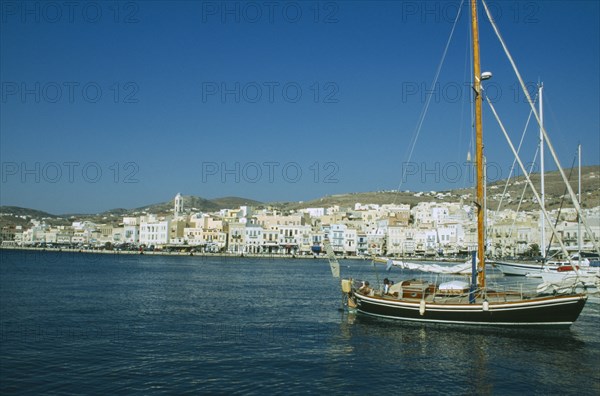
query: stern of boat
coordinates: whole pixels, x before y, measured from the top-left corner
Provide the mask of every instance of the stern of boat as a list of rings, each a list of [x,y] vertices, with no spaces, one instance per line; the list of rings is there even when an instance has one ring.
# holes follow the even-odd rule
[[[355,312],[357,308],[357,304],[354,295],[354,282],[352,278],[348,279],[342,279],[341,284],[342,296],[344,305],[348,310],[350,312]]]

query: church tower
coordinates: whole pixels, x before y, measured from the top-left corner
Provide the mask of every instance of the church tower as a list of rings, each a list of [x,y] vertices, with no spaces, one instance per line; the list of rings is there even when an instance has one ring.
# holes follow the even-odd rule
[[[177,216],[183,214],[183,198],[181,194],[179,193],[175,196],[174,203],[174,215]]]

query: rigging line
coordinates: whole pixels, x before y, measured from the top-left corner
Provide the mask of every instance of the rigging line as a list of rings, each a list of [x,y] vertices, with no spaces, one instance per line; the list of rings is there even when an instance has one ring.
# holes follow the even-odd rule
[[[470,149],[473,150],[475,145],[475,105],[470,106],[471,118],[471,138],[470,145],[471,145]],[[469,90],[470,94],[471,103],[475,104],[475,93],[473,90]],[[474,67],[473,62],[469,62],[470,72],[470,76],[474,76]],[[469,43],[471,43],[473,39],[472,38],[473,33],[471,29],[468,29],[469,33]],[[469,53],[471,60],[473,57],[473,49],[471,45],[469,45]],[[471,77],[471,87],[475,83]]]
[[[500,43],[518,79],[523,92],[534,114],[549,150],[564,182],[567,188],[572,201],[578,215],[582,220],[584,226],[589,235],[594,235],[588,223],[582,213],[582,209],[561,165],[547,132],[537,112],[521,75],[505,43],[493,18],[488,8],[485,0],[482,0],[487,16]],[[600,247],[597,241],[592,236],[591,241],[595,249],[600,255]]]
[[[572,143],[572,140],[566,135],[561,127],[560,122],[553,108],[552,101],[552,97],[546,93],[544,96],[544,110],[546,114],[549,114],[553,125],[553,134],[559,141],[559,146],[564,146]]]
[[[457,163],[460,163],[461,143],[462,141],[464,121],[465,115],[464,116],[465,110],[465,102],[470,103],[465,100],[461,109],[459,127],[459,137],[457,147],[457,154],[459,157]],[[468,75],[468,69],[470,62],[469,63],[470,54],[467,50],[465,53],[465,61],[464,68],[465,72],[464,81],[467,81]],[[468,41],[466,47],[469,48]]]
[[[499,203],[496,212],[499,212],[506,192],[511,178],[513,174],[516,163],[516,159],[513,159],[513,163],[512,163],[504,189]],[[525,127],[521,136],[521,139],[516,152],[520,152],[528,126],[531,120],[532,112],[530,111]],[[539,148],[539,144],[536,151],[533,162],[535,162]],[[537,100],[537,94],[536,96],[536,102]]]
[[[520,210],[521,205],[523,201],[524,196],[527,190],[528,185],[526,182],[525,184],[516,210],[517,214]],[[535,163],[539,149],[539,144],[537,149],[535,153],[534,158],[530,167],[529,172],[530,176],[532,174]],[[512,236],[514,229],[516,221],[516,215],[513,223],[509,232],[509,236]]]
[[[567,194],[567,190],[565,187],[563,194],[561,198],[560,206],[559,207],[554,226],[556,227],[557,226],[559,221],[560,221],[560,214],[562,210],[565,199],[565,197]],[[572,165],[569,174],[569,181],[570,181],[577,158],[577,152],[574,157]],[[550,249],[554,236],[554,234],[552,234],[547,248],[546,251],[545,257],[547,257],[549,253]],[[568,255],[565,259],[569,259]]]
[[[551,219],[548,213],[545,209],[541,204],[541,199],[526,170],[510,138],[493,105],[487,96],[485,96],[486,101],[490,107],[494,116],[500,127],[507,141],[509,146],[518,162],[521,169],[537,201],[541,208],[544,215],[550,226],[553,233],[557,235],[557,240],[564,254],[568,257],[568,253],[560,237],[559,238],[555,228],[552,224]]]
[[[407,162],[410,163],[418,137],[419,137],[424,120],[433,95],[433,88],[427,97],[426,102],[422,110],[412,139]],[[461,14],[462,6],[465,0],[462,0],[460,5],[453,25],[450,34],[443,52],[442,58],[437,68],[433,82],[431,86],[434,87],[436,85],[451,42],[456,26]],[[397,191],[400,191],[401,187],[406,176],[407,168],[404,167],[399,185]]]
[[[500,211],[510,181],[513,174],[516,163],[516,157],[511,166],[507,180],[496,211],[493,216],[496,217]],[[529,115],[527,120],[517,149],[517,153],[519,153],[530,121],[531,120],[532,112],[530,111]],[[515,213],[519,213],[521,205],[528,186],[526,182],[525,184]],[[531,175],[533,171],[534,165],[537,159],[537,156],[540,149],[540,145],[538,143],[534,157],[529,170],[529,174]],[[517,219],[516,215],[509,230],[509,237],[513,235],[513,233]],[[537,101],[538,97],[537,93],[535,100]]]
[[[473,104],[470,106],[470,136],[468,156],[469,161],[472,166],[472,174],[476,173],[475,172],[475,167],[474,152],[472,156],[471,154],[475,146],[475,94],[474,90],[470,89],[469,91],[470,95],[470,104]],[[470,76],[474,75],[474,66],[473,62],[469,62],[469,66]],[[470,45],[468,45],[469,60],[473,58],[473,47]],[[472,36],[473,32],[472,29],[468,29],[469,43],[473,42]],[[470,87],[474,86],[474,82],[472,77],[468,80],[471,82]],[[471,182],[471,186],[475,189],[474,183]],[[465,188],[467,188],[467,183],[464,184]]]

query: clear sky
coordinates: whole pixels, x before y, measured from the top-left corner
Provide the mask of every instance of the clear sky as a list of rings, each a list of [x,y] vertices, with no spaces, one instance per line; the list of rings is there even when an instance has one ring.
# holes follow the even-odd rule
[[[172,199],[177,192],[205,197],[240,196],[263,201],[308,200],[335,193],[384,190],[440,190],[469,186],[470,171],[465,162],[471,141],[469,26],[465,5],[436,87],[430,86],[459,7],[460,1],[255,1],[100,1],[78,2],[2,1],[0,11],[0,104],[1,204],[35,208],[55,213],[98,212],[118,207],[131,208]],[[599,1],[495,1],[488,3],[523,76],[533,92],[538,81],[544,82],[544,119],[563,166],[570,167],[578,143],[583,143],[583,164],[600,164]],[[530,110],[484,14],[480,16],[482,68],[495,74],[487,83],[488,91],[513,139],[518,143]],[[488,108],[484,107],[486,153],[491,179],[507,177],[513,158]],[[409,165],[408,153],[428,92],[434,93]],[[530,125],[522,152],[524,161],[532,161],[536,146],[537,127]],[[547,151],[547,168],[555,170]]]

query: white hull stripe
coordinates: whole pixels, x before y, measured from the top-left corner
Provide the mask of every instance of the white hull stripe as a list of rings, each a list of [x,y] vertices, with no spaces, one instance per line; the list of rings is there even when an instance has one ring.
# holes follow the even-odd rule
[[[408,318],[395,316],[376,314],[364,311],[359,309],[358,311],[367,315],[391,319],[400,320],[419,322],[446,323],[458,324],[475,325],[480,325],[507,326],[514,326],[518,327],[527,326],[569,326],[574,322],[517,322],[519,323],[511,322],[481,322],[465,321],[445,320],[441,320],[417,318]]]

